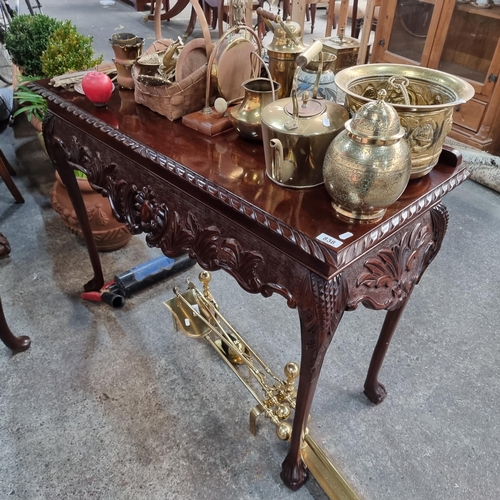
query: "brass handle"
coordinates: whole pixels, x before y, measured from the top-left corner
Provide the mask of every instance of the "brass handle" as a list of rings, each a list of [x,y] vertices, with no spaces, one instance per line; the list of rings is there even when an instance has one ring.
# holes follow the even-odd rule
[[[320,54],[323,48],[323,43],[319,40],[317,40],[312,44],[299,55],[296,57],[296,62],[299,67],[304,68],[308,64],[319,54]]]
[[[322,41],[317,40],[312,44],[305,50],[296,58],[297,67],[294,74],[294,78],[292,87],[297,90],[297,83],[298,77],[300,70],[306,66],[319,54],[319,63],[314,86],[313,91],[313,98],[316,99],[317,97],[320,79],[323,66],[323,51],[322,53],[323,46]],[[295,109],[295,100],[294,103],[294,111]],[[293,93],[292,95],[292,101],[293,99]],[[298,104],[297,107],[298,110]]]

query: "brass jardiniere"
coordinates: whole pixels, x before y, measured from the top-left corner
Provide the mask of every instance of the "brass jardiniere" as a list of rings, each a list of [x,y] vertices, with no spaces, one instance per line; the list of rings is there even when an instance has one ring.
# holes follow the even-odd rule
[[[345,105],[351,116],[365,103],[376,100],[378,91],[384,89],[388,92],[387,101],[397,109],[401,124],[406,130],[405,136],[410,148],[412,160],[411,179],[427,175],[437,163],[445,140],[452,127],[454,108],[472,98],[475,92],[473,87],[463,79],[434,69],[400,64],[369,64],[360,65],[342,70],[335,76],[335,83],[346,95]]]

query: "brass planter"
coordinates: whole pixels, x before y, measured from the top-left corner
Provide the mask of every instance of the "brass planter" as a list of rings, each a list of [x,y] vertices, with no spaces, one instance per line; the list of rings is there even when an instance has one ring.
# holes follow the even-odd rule
[[[360,65],[342,70],[335,76],[335,83],[346,94],[345,105],[351,116],[364,104],[376,99],[378,91],[384,89],[388,93],[387,102],[392,104],[397,111],[402,125],[406,130],[405,136],[411,151],[412,166],[411,175],[412,179],[424,176],[437,164],[446,136],[450,132],[453,121],[453,108],[471,99],[475,92],[473,87],[463,79],[434,69],[400,64],[370,64]],[[394,87],[388,82],[393,76],[398,81],[407,80],[406,89],[410,104],[405,103],[405,92],[398,86]]]

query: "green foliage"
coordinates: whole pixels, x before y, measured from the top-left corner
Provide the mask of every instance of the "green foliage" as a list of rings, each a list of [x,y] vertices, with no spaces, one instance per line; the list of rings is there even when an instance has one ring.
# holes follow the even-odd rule
[[[40,120],[43,121],[45,115],[47,111],[47,104],[45,98],[21,84],[14,93],[14,99],[16,99],[21,107],[17,109],[13,116],[15,117],[20,114],[26,112],[29,122],[34,116]]]
[[[19,66],[25,75],[35,76],[36,75],[42,75],[42,67],[41,58],[43,53],[47,48],[49,39],[56,29],[64,24],[63,22],[42,14],[32,16],[25,13],[25,15],[18,15],[13,18],[5,34],[5,46],[10,53],[15,64]]]
[[[54,31],[49,39],[47,47],[43,53],[41,59],[43,76],[49,78],[60,75],[72,70],[77,71],[85,70],[94,67],[102,62],[103,56],[94,59],[94,52],[92,46],[93,37],[80,34],[75,26],[70,21],[66,21]]]
[[[87,178],[87,175],[84,173],[80,171],[75,169],[74,171],[75,177],[80,178]]]

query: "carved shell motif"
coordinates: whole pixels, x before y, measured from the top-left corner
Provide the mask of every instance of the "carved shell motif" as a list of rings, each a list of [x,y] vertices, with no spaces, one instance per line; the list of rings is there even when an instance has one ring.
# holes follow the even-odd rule
[[[356,287],[379,288],[390,288],[391,296],[382,302],[377,302],[375,296],[364,296],[360,299],[365,306],[377,309],[395,310],[402,305],[411,292],[421,273],[426,251],[419,252],[421,248],[429,242],[429,226],[418,223],[411,232],[405,233],[400,243],[389,249],[385,249],[378,252],[377,257],[367,260],[364,265],[369,271],[359,276]]]

